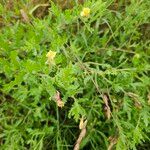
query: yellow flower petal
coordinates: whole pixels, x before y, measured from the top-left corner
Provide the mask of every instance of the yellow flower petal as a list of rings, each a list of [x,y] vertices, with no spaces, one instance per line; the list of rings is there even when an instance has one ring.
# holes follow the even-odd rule
[[[88,8],[83,8],[82,12],[79,14],[83,17],[88,17],[90,14],[90,9]]]
[[[49,51],[46,56],[47,58],[47,62],[45,63],[50,64],[54,64],[54,59],[56,55],[56,52],[53,51]]]

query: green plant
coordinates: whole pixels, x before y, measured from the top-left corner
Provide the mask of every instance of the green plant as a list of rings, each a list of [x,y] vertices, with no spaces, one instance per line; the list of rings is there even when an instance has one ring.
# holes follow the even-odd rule
[[[0,11],[2,14],[3,25],[0,32],[0,115],[0,139],[1,149],[21,150],[28,149],[40,150],[43,149],[56,149],[60,150],[73,149],[80,132],[78,125],[81,118],[83,117],[87,119],[86,134],[80,144],[80,149],[112,149],[112,147],[118,150],[123,149],[137,149],[139,144],[149,140],[150,128],[150,111],[149,107],[150,97],[150,61],[150,40],[148,36],[150,13],[149,0],[140,1],[132,0],[130,1],[96,0],[85,1],[83,5],[75,3],[73,8],[63,10],[52,2],[49,3],[48,15],[45,15],[43,19],[36,18],[32,12],[39,8],[32,5],[28,8],[29,1],[14,2],[13,10],[8,11],[4,1],[0,6]],[[46,55],[50,50],[56,52],[54,63],[46,64],[47,59]],[[85,6],[91,9],[89,16],[83,17],[79,15]],[[57,93],[61,94],[57,98],[64,102],[64,107],[60,108],[57,105],[56,96]],[[27,8],[22,12],[30,19],[23,22],[21,18],[25,19],[20,13],[20,9]]]

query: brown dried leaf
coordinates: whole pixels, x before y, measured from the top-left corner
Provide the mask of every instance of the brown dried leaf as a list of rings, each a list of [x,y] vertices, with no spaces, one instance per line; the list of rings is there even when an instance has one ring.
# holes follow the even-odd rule
[[[142,109],[142,106],[140,102],[136,100],[135,100],[134,104],[136,108],[141,109]]]
[[[26,12],[22,9],[20,11],[22,17],[24,21],[24,22],[29,23],[29,21],[30,23],[29,18]]]
[[[8,9],[9,11],[13,10],[14,6],[14,4],[13,0],[8,0],[6,4],[7,11]]]
[[[105,114],[108,120],[109,119],[111,118],[111,110],[108,103],[109,100],[106,94],[103,95],[103,100],[105,104],[104,110],[105,112]]]
[[[109,121],[110,117],[111,119],[111,112],[109,108],[105,106],[104,111],[105,111],[105,115]]]
[[[56,101],[58,107],[62,107],[60,108],[64,107],[64,102],[61,100],[60,93],[61,92],[57,91],[55,96],[54,97]]]
[[[106,106],[108,107],[108,98],[106,94],[103,95],[103,100]]]
[[[117,137],[111,137],[113,136],[109,137],[110,145],[108,146],[108,150],[112,150],[113,146],[117,143],[118,139]]]
[[[143,108],[142,107],[142,104],[141,103],[138,99],[139,96],[137,94],[130,92],[127,93],[129,97],[130,96],[132,99],[133,97],[135,107],[139,109]]]
[[[130,92],[126,93],[129,94],[127,95],[133,98],[136,98],[137,100],[138,96],[138,95],[134,93]]]

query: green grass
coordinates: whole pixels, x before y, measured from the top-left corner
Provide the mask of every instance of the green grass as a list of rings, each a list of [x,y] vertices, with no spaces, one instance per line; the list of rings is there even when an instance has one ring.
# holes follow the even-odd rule
[[[0,4],[0,109],[0,150],[7,150],[69,150],[73,148],[78,137],[81,131],[78,126],[81,117],[84,116],[87,120],[86,135],[80,144],[80,149],[101,150],[105,150],[113,144],[113,149],[119,150],[139,149],[145,145],[149,145],[150,139],[150,35],[150,5],[149,0],[121,0],[118,2],[114,0],[87,0],[82,5],[74,1],[73,8],[62,9],[54,3],[46,1],[32,1],[26,0],[5,2],[7,1],[3,0]],[[47,59],[46,55],[50,50],[57,52],[55,59],[54,57],[55,64],[51,65],[46,64]],[[64,103],[64,107],[59,108],[54,97],[59,90],[61,98]],[[84,7],[89,7],[91,10],[89,17],[81,17],[80,14]],[[23,8],[23,14],[19,11]]]

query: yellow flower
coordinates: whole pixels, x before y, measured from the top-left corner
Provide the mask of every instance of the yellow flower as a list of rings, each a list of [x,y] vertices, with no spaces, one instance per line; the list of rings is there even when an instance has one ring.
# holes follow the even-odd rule
[[[83,8],[82,12],[79,14],[83,17],[88,17],[90,14],[90,9],[88,8]]]
[[[47,61],[48,64],[53,64],[54,63],[54,59],[56,55],[56,52],[52,51],[49,51],[46,56],[48,58]]]

